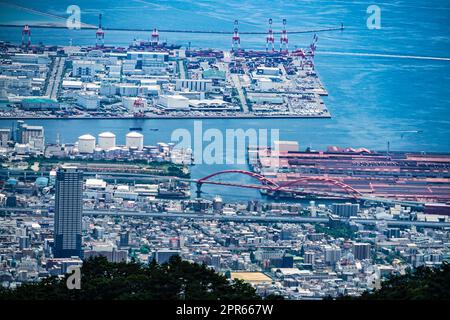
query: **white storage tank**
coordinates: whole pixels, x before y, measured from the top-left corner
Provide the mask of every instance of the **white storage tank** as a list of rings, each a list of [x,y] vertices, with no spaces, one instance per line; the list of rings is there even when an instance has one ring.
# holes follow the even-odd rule
[[[115,148],[116,144],[116,135],[111,132],[102,132],[104,133],[100,133],[98,137],[98,145],[101,149],[106,151],[107,150],[114,148]]]
[[[223,201],[221,197],[220,196],[216,196],[213,201],[213,210],[216,211],[221,211],[223,208]]]
[[[133,132],[129,132],[126,136],[126,147],[129,148],[134,148],[138,150],[142,150],[143,149],[143,145],[144,139],[143,135],[137,132],[131,131]]]
[[[92,154],[94,151],[96,143],[96,141],[95,137],[89,134],[87,134],[80,136],[78,139],[78,149],[80,153],[87,153]]]

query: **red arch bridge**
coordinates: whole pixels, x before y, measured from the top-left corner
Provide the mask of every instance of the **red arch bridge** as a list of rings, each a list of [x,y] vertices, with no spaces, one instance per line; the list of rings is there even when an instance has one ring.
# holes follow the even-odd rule
[[[343,198],[360,199],[364,195],[352,187],[336,179],[327,177],[313,176],[308,176],[282,183],[281,184],[270,179],[260,174],[243,170],[225,170],[210,174],[200,179],[194,181],[197,186],[197,195],[201,195],[201,186],[204,184],[218,185],[232,187],[236,187],[252,189],[266,190],[270,194],[276,196],[282,193],[286,193],[328,197],[336,197]],[[234,182],[228,182],[211,180],[215,177],[230,174],[239,174],[248,176],[260,183],[254,184],[245,184]],[[313,186],[309,185],[309,182],[317,182],[334,187],[332,191],[314,189]],[[296,188],[294,187],[301,185],[301,188]],[[336,188],[340,191],[335,191]]]

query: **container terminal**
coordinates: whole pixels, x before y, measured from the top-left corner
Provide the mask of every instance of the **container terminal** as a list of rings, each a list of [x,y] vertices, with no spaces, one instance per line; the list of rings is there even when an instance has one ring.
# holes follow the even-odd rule
[[[186,48],[161,41],[158,29],[153,27],[148,40],[135,40],[126,48],[105,45],[107,31],[103,28],[100,15],[99,25],[95,32],[95,45],[83,47],[77,46],[57,46],[33,45],[31,41],[32,28],[27,24],[22,31],[22,45],[0,42],[0,82],[3,89],[0,93],[0,100],[4,102],[0,110],[0,116],[5,119],[54,118],[83,118],[90,119],[117,118],[262,118],[266,117],[287,118],[327,118],[332,117],[321,98],[329,94],[320,80],[313,60],[317,47],[318,37],[315,33],[307,49],[289,48],[287,22],[283,19],[283,29],[279,32],[279,49],[275,44],[276,33],[272,28],[272,19],[269,19],[267,36],[260,39],[266,43],[266,49],[259,51],[244,49],[240,38],[238,20],[234,22],[230,50]]]

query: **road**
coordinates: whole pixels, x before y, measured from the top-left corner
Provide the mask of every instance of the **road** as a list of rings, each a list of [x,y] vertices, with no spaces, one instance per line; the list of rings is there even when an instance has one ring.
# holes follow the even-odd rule
[[[186,79],[186,74],[184,66],[183,60],[179,59],[181,60],[178,60],[180,75],[180,79]]]
[[[242,108],[242,112],[247,113],[248,113],[249,109],[247,103],[238,74],[231,74],[231,78],[233,82],[236,89],[237,89],[238,93]]]
[[[176,180],[190,182],[194,183],[198,180],[194,179],[184,178],[173,176],[165,176],[154,174],[144,174],[124,172],[123,173],[115,172],[88,171],[83,171],[84,176],[97,176],[97,177],[108,181],[121,180],[126,180],[130,181],[143,180],[151,181],[158,180],[163,181]],[[43,176],[42,172],[27,171],[21,170],[0,169],[0,178],[7,179],[11,177],[29,178],[29,179],[38,177]],[[48,171],[43,175],[48,176]]]
[[[326,217],[314,217],[269,215],[267,216],[241,215],[202,214],[193,212],[181,212],[169,213],[119,210],[114,211],[83,209],[83,215],[88,216],[116,216],[143,217],[167,219],[175,219],[179,218],[205,220],[230,221],[245,223],[292,223],[296,224],[309,223],[325,223],[330,220]],[[365,225],[372,225],[383,222],[390,226],[400,226],[409,227],[414,226],[418,227],[439,228],[450,228],[450,222],[418,221],[384,220],[374,219],[351,218],[350,220],[357,223]],[[25,213],[39,210],[46,213],[48,209],[42,208],[7,208],[1,207],[0,212],[21,212]],[[343,217],[341,221],[347,221]]]
[[[54,79],[57,72],[58,67],[59,63],[60,57],[55,57],[52,68],[49,72],[48,77],[48,82],[45,95],[49,97],[51,96],[51,93],[53,89]]]
[[[189,213],[162,213],[130,211],[122,211],[118,212],[112,211],[88,210],[84,210],[82,214],[87,216],[94,215],[129,216],[160,218],[168,219],[175,218],[202,219],[223,221],[246,222],[273,223],[324,223],[329,221],[329,218],[317,217],[302,217],[296,216],[292,217],[286,216],[261,216],[239,215],[229,215]],[[370,219],[352,219],[352,221],[362,224],[373,225],[378,222],[384,222],[389,226],[411,226],[437,228],[446,228],[450,227],[450,222],[437,222],[415,221],[384,220]]]
[[[52,70],[50,72],[48,79],[48,84],[46,92],[46,96],[50,98],[51,99],[56,100],[57,98],[58,91],[63,73],[65,61],[65,57],[56,57],[53,66]]]

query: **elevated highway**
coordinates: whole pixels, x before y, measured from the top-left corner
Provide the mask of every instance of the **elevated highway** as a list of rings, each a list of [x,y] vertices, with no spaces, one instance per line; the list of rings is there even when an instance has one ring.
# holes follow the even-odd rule
[[[229,221],[244,223],[291,223],[295,224],[312,223],[325,223],[329,221],[329,218],[325,217],[281,216],[283,215],[236,215],[208,214],[192,212],[178,212],[172,213],[156,212],[121,210],[100,210],[84,209],[82,215],[89,216],[112,216],[135,217],[145,217],[157,219],[189,219],[206,220]],[[412,227],[410,226],[433,228],[450,228],[450,222],[420,221],[386,220],[355,218],[350,219],[342,218],[339,220],[342,222],[352,221],[364,225],[374,225],[377,223],[384,223],[390,227]],[[15,213],[46,213],[49,209],[41,208],[7,208],[1,207],[0,213],[4,213],[8,212]]]

